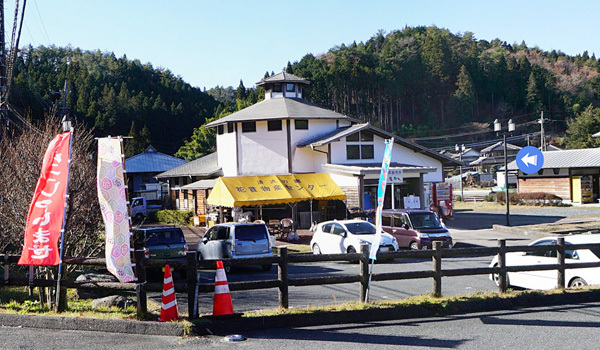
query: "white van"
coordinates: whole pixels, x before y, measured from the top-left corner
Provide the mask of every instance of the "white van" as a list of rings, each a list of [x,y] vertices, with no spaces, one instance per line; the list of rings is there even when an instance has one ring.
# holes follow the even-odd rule
[[[273,247],[269,232],[265,224],[253,223],[225,223],[212,226],[205,234],[202,240],[199,242],[197,250],[198,254],[198,260],[217,260],[227,258],[240,258],[269,257],[273,257]],[[273,265],[266,264],[261,266],[264,271],[269,271]]]

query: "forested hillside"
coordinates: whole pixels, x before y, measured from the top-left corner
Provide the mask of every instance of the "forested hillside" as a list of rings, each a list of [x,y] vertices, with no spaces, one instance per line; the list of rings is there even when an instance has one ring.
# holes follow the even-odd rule
[[[143,64],[138,60],[129,60],[125,57],[117,58],[113,54],[97,51],[91,52],[70,48],[51,47],[23,48],[16,67],[14,81],[12,87],[11,104],[35,120],[43,117],[50,104],[59,100],[60,96],[52,91],[61,91],[66,80],[70,92],[67,97],[67,104],[74,119],[95,128],[96,136],[133,134],[137,139],[127,141],[129,155],[137,153],[150,143],[161,151],[171,154],[175,153],[183,144],[184,140],[192,135],[193,129],[201,125],[215,113],[218,103],[214,98],[191,86],[165,68],[155,68],[148,64]]]
[[[598,106],[600,93],[599,62],[593,54],[590,58],[587,52],[575,57],[570,57],[559,51],[545,52],[537,48],[528,48],[525,43],[513,45],[497,40],[490,42],[476,39],[472,33],[456,34],[433,26],[427,27],[407,28],[387,34],[380,32],[364,43],[337,46],[318,56],[310,54],[288,66],[287,71],[312,81],[305,94],[310,101],[410,137],[450,133],[441,129],[453,128],[472,122],[490,123],[496,118],[516,118],[515,122],[527,122],[539,116],[541,111],[553,122],[547,127],[557,132],[564,132],[567,126],[566,121],[589,104]]]
[[[514,119],[520,134],[540,131],[536,120],[542,111],[549,120],[545,130],[558,136],[568,135],[561,144],[568,147],[600,146],[600,141],[589,134],[600,130],[600,61],[586,53],[573,57],[558,51],[546,52],[525,43],[510,44],[497,39],[490,42],[478,39],[471,33],[454,34],[446,30],[431,26],[405,29],[389,33],[379,32],[365,42],[336,46],[325,53],[305,56],[287,66],[287,71],[312,81],[303,94],[307,100],[359,119],[433,147],[494,137],[485,133],[493,119]],[[71,48],[29,47],[21,51],[12,88],[11,104],[35,119],[41,119],[50,103],[58,101],[59,95],[51,92],[61,90],[66,79],[69,87],[68,104],[75,119],[95,128],[95,135],[133,135],[134,139],[126,142],[128,156],[137,153],[150,143],[161,151],[191,160],[215,150],[214,133],[204,128],[203,124],[249,106],[261,100],[264,93],[261,88],[246,88],[241,80],[237,88],[216,86],[205,92],[191,86],[167,70],[99,51],[89,52]],[[439,140],[425,140],[437,135],[452,135]]]

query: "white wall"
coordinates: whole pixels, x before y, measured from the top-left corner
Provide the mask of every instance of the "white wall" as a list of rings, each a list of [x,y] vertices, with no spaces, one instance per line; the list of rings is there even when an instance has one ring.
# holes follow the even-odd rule
[[[442,165],[440,161],[421,153],[418,153],[408,148],[395,143],[392,152],[392,162],[417,166],[432,167],[437,170],[424,175],[423,182],[443,182]],[[374,159],[361,160],[350,160],[346,159],[346,143],[344,137],[338,142],[331,143],[331,160],[332,164],[354,164],[358,165],[368,163],[381,164],[383,157],[383,153],[385,149],[385,140],[381,137],[374,135]],[[358,144],[353,141],[352,144]]]
[[[225,133],[221,135],[217,135],[216,140],[217,150],[218,164],[222,169],[224,176],[237,176],[237,165],[236,142],[235,132],[230,133]],[[225,130],[227,130],[227,125],[224,125]]]
[[[317,172],[321,170],[320,167],[315,167],[315,157],[323,153],[316,152],[307,147],[299,148],[297,147],[298,143],[304,140],[313,138],[319,135],[323,135],[336,129],[336,121],[328,119],[327,120],[313,119],[309,121],[308,130],[295,130],[294,125],[294,120],[290,120],[291,134],[292,164],[293,173]]]
[[[332,179],[338,186],[343,187],[358,187],[359,185],[359,177],[350,174],[330,173],[329,174]]]
[[[267,121],[258,121],[256,124],[256,132],[246,133],[241,133],[241,124],[239,125],[238,130],[239,153],[240,165],[239,176],[284,174],[288,174],[286,121],[282,121],[282,130],[274,131],[267,131]]]

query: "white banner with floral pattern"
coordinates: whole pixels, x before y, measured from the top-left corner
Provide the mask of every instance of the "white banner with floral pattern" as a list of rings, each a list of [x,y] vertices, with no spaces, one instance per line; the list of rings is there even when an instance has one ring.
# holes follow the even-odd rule
[[[130,257],[130,225],[128,215],[126,188],[124,180],[122,142],[120,138],[109,138],[98,138],[98,156],[97,183],[99,202],[105,226],[105,253],[107,269],[122,282],[129,282],[135,280]]]

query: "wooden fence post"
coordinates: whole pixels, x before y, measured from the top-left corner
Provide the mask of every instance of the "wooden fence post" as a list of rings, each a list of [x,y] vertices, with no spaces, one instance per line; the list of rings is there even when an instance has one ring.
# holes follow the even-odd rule
[[[442,293],[441,291],[442,287],[442,280],[441,282],[442,273],[441,269],[442,265],[441,257],[442,242],[438,241],[435,241],[433,247],[434,251],[434,255],[432,257],[433,261],[434,283],[434,289],[433,293],[434,297],[441,297]]]
[[[278,279],[280,283],[279,290],[279,307],[286,309],[289,307],[288,272],[288,251],[286,247],[282,247],[278,249],[278,254],[280,258],[280,262],[278,264]]]
[[[360,263],[360,281],[361,285],[360,296],[360,302],[365,302],[369,281],[369,253],[370,253],[368,244],[361,244],[360,249],[361,256]]]
[[[501,239],[497,241],[499,250],[498,255],[498,267],[500,268],[500,272],[498,274],[498,285],[500,293],[506,293],[507,289],[507,282],[506,259],[506,243],[505,239]]]
[[[137,317],[141,319],[145,319],[147,312],[147,302],[146,279],[146,269],[145,252],[142,248],[141,250],[135,250],[134,254],[135,258],[136,266],[135,266],[137,278],[136,288],[137,308]]]
[[[557,276],[558,280],[557,282],[559,290],[560,289],[564,289],[565,287],[565,244],[564,237],[559,237],[558,240],[558,245],[557,256],[559,267]]]
[[[197,302],[198,298],[197,294],[198,276],[197,262],[196,251],[188,251],[186,255],[187,261],[187,281],[188,303],[188,308],[189,320],[193,319],[198,318],[198,311]]]

